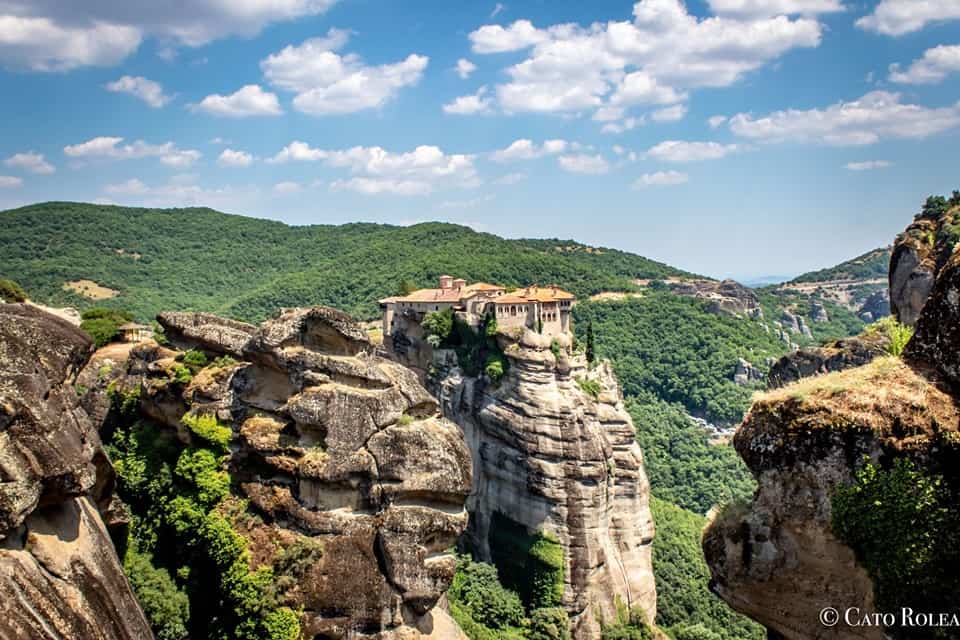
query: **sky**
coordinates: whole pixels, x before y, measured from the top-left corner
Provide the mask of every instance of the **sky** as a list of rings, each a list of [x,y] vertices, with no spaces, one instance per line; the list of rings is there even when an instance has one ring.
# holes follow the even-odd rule
[[[398,224],[443,220],[508,237],[554,237],[628,250],[705,275],[748,279],[825,267],[891,242],[928,195],[960,188],[956,150],[960,141],[960,0],[705,0],[577,1],[197,0],[187,3],[156,0],[0,0],[0,210],[49,199],[141,206],[201,206],[300,225],[371,221]]]

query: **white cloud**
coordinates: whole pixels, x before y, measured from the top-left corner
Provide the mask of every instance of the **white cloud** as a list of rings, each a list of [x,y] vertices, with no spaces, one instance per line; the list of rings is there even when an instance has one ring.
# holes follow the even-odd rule
[[[143,77],[138,76],[134,77],[126,75],[113,82],[108,83],[105,87],[108,91],[128,94],[138,98],[153,108],[161,108],[171,101],[172,97],[164,94],[162,85]]]
[[[872,161],[852,162],[845,164],[845,169],[852,171],[866,171],[891,167],[892,162],[881,160]]]
[[[608,163],[602,155],[575,154],[577,155],[566,155],[558,157],[558,163],[561,168],[568,172],[574,173],[591,174],[604,174],[608,172],[610,168]]]
[[[328,150],[312,148],[306,143],[294,141],[268,161],[272,163],[282,163],[292,161],[321,161],[329,167],[345,169],[356,176],[347,179],[337,180],[331,183],[331,190],[350,190],[371,194],[389,193],[401,195],[420,195],[430,193],[439,188],[470,188],[480,184],[472,156],[460,154],[447,154],[435,146],[422,145],[407,153],[392,153],[380,147],[363,147],[359,146],[344,150]]]
[[[640,178],[633,183],[633,187],[638,189],[656,186],[671,186],[684,184],[689,182],[689,176],[683,172],[672,171],[661,171],[641,175]]]
[[[226,96],[217,94],[213,94],[206,97],[198,104],[192,105],[192,109],[205,112],[214,115],[238,118],[253,116],[274,116],[283,114],[276,95],[265,91],[258,85],[246,85],[234,93]]]
[[[13,188],[21,186],[23,184],[23,180],[21,178],[13,176],[6,176],[0,175],[0,188]]]
[[[482,86],[475,94],[467,95],[458,97],[448,104],[442,106],[444,113],[459,115],[471,115],[489,113],[492,99],[486,96],[488,89],[486,86]]]
[[[115,184],[109,184],[104,187],[104,192],[111,196],[110,200],[121,200],[127,204],[158,207],[181,206],[208,206],[226,210],[247,208],[259,192],[256,187],[236,187],[206,188],[196,183],[195,177],[190,175],[173,176],[166,184],[151,186],[136,178]]]
[[[568,147],[569,143],[561,139],[546,140],[540,147],[530,139],[517,139],[506,148],[492,152],[489,156],[491,160],[501,163],[536,159],[548,155],[563,153]]]
[[[298,193],[302,190],[302,186],[299,183],[291,181],[284,181],[275,184],[273,188],[274,193],[281,195],[290,195]]]
[[[229,167],[249,167],[254,161],[254,157],[249,153],[239,150],[228,149],[222,151],[218,159],[218,164]]]
[[[290,45],[261,61],[260,65],[266,79],[273,85],[296,93],[292,103],[299,111],[313,115],[345,114],[381,106],[397,94],[400,89],[417,84],[429,62],[429,57],[413,54],[399,62],[374,66],[365,65],[357,54],[341,55],[335,52],[347,43],[349,32],[331,29],[325,37],[309,39],[298,46]]]
[[[720,159],[738,150],[738,146],[734,144],[725,145],[714,142],[693,142],[668,140],[655,145],[646,152],[647,156],[663,161],[674,163],[681,163]]]
[[[468,79],[472,72],[476,70],[477,66],[469,60],[464,58],[460,58],[457,63],[456,68],[457,73],[461,79]]]
[[[114,195],[123,195],[144,194],[149,190],[146,184],[138,179],[134,178],[122,183],[107,185],[104,190],[108,193]]]
[[[610,122],[624,117],[623,110],[634,105],[669,105],[687,100],[689,89],[727,86],[789,51],[803,47],[818,47],[824,27],[812,16],[818,7],[837,4],[831,0],[775,0],[784,6],[805,6],[805,17],[725,15],[699,18],[689,13],[681,0],[641,0],[634,5],[632,21],[613,21],[584,27],[576,24],[560,24],[538,29],[529,20],[519,20],[508,26],[485,25],[468,35],[474,52],[480,54],[530,50],[524,60],[505,69],[508,81],[495,87],[498,105],[506,112],[578,113],[586,110],[599,111],[598,121]],[[730,7],[760,8],[760,0],[726,0]],[[620,108],[621,115],[614,118],[606,108]]]
[[[766,116],[757,118],[750,114],[738,114],[730,119],[729,127],[736,135],[763,142],[801,142],[837,145],[869,145],[884,139],[921,139],[960,126],[960,103],[940,108],[931,108],[901,102],[901,94],[875,90],[852,102],[839,102],[822,109],[777,111]]]
[[[62,71],[84,66],[114,66],[135,51],[146,37],[156,37],[173,45],[199,46],[219,38],[231,35],[253,36],[269,23],[323,13],[336,0],[245,0],[234,2],[219,0],[192,0],[188,2],[173,3],[150,0],[99,0],[95,2],[65,2],[61,0],[3,0],[0,4],[0,65],[37,71]]]
[[[680,104],[660,109],[651,114],[651,119],[657,122],[675,122],[683,119],[687,113],[688,109],[685,105]]]
[[[601,129],[601,133],[612,134],[618,134],[632,130],[637,127],[645,124],[645,116],[635,117],[630,116],[619,122],[607,122]]]
[[[512,185],[521,182],[527,178],[527,174],[520,172],[516,172],[514,173],[506,174],[494,180],[494,183],[500,185]]]
[[[715,129],[721,126],[727,122],[728,118],[723,115],[716,115],[709,118],[708,121],[709,126],[713,129]]]
[[[31,151],[24,153],[18,153],[4,160],[4,164],[8,167],[15,168],[30,172],[36,174],[51,174],[56,171],[55,167],[45,160],[45,156]]]
[[[845,8],[840,0],[708,0],[708,4],[713,12],[718,15],[731,16],[743,18],[761,18],[782,15],[814,15],[828,13],[843,12]]]
[[[960,3],[954,0],[881,0],[872,13],[857,20],[856,25],[862,29],[892,36],[899,36],[921,30],[929,23],[960,19]]]
[[[132,143],[120,146],[124,139],[119,137],[98,137],[79,144],[65,146],[64,151],[65,155],[72,158],[105,158],[125,160],[157,157],[165,165],[177,168],[183,168],[191,165],[203,155],[199,151],[190,149],[179,149],[172,141],[157,145],[138,140]]]
[[[898,64],[891,64],[889,80],[896,83],[913,84],[936,84],[942,81],[951,73],[960,72],[960,45],[947,46],[942,45],[926,50],[922,58],[915,60],[906,71],[902,71]]]

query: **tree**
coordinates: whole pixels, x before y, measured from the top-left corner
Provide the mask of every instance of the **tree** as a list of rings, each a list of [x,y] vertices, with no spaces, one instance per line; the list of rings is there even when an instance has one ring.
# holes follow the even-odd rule
[[[92,338],[97,348],[102,347],[109,343],[117,340],[121,334],[119,327],[132,320],[131,314],[121,310],[101,308],[94,308],[83,312],[81,316],[81,323],[80,328]]]
[[[0,279],[0,300],[10,303],[16,303],[23,302],[27,299],[27,295],[23,288],[15,281],[8,279]]]
[[[589,363],[593,363],[595,359],[595,342],[593,325],[593,321],[589,320],[587,327],[586,350],[586,358]]]
[[[562,607],[538,608],[531,613],[529,626],[526,635],[527,640],[571,640],[569,616]]]
[[[950,207],[960,206],[960,191],[954,190],[948,203]]]
[[[948,205],[947,199],[942,196],[934,196],[930,195],[927,199],[923,206],[921,213],[919,215],[920,218],[929,219],[936,219],[946,212]]]
[[[406,296],[412,293],[417,290],[417,286],[413,282],[408,279],[403,279],[399,284],[398,288],[397,295],[402,296]]]
[[[450,337],[454,322],[453,310],[448,308],[440,311],[430,312],[426,314],[421,324],[428,337],[431,336],[437,336],[441,342],[446,340]]]

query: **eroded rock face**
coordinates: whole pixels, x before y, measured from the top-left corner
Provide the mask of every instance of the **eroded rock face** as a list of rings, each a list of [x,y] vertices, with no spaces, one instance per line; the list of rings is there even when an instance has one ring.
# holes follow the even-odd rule
[[[768,387],[779,388],[810,376],[843,370],[864,365],[884,354],[889,341],[885,333],[877,332],[835,341],[820,347],[811,347],[800,349],[782,357],[772,366],[768,375]]]
[[[115,507],[113,492],[113,471],[101,447],[95,424],[80,404],[76,377],[94,349],[88,337],[68,322],[27,305],[0,305],[0,528],[0,639],[46,638],[143,639],[153,635],[123,573],[102,514],[116,527],[122,539],[124,519]]]
[[[960,384],[960,253],[955,251],[940,273],[930,298],[927,302],[922,315],[916,325],[915,333],[905,350],[905,355],[910,358],[931,363],[945,376],[955,384]]]
[[[528,330],[518,337],[497,336],[509,361],[508,373],[496,386],[481,378],[464,377],[456,366],[444,371],[436,382],[444,414],[463,428],[474,457],[474,490],[467,504],[472,520],[468,533],[472,547],[483,560],[491,561],[491,523],[503,516],[532,532],[544,532],[558,539],[564,553],[565,584],[563,604],[570,615],[575,638],[599,638],[598,613],[612,620],[617,602],[642,609],[652,623],[656,610],[656,595],[651,563],[651,545],[655,531],[648,505],[649,487],[631,418],[625,410],[617,381],[606,364],[588,371],[584,357],[572,354],[569,335],[557,337],[559,358],[551,351],[550,339]],[[576,378],[594,380],[599,391],[595,397],[582,390]]]
[[[720,315],[758,317],[762,317],[762,310],[756,294],[748,288],[733,280],[724,280],[720,282],[708,280],[686,280],[678,282],[669,282],[671,290],[679,295],[685,295],[705,300],[708,304],[707,308],[708,312]]]
[[[321,543],[323,552],[290,594],[287,604],[302,611],[301,626],[306,637],[339,638],[354,634],[404,638],[435,637],[436,627],[457,629],[442,612],[432,610],[452,581],[456,560],[448,552],[468,524],[464,503],[471,487],[471,458],[459,427],[440,416],[436,402],[406,367],[376,356],[361,327],[340,311],[321,307],[286,310],[256,328],[201,314],[160,314],[165,333],[181,348],[198,348],[243,359],[235,364],[204,369],[172,398],[165,380],[176,353],[154,345],[140,345],[131,352],[130,374],[142,377],[142,411],[188,438],[179,425],[183,412],[211,414],[232,427],[236,436],[229,465],[236,486],[264,521],[241,532],[250,542],[253,556],[269,564],[273,550],[265,541],[306,538]]]

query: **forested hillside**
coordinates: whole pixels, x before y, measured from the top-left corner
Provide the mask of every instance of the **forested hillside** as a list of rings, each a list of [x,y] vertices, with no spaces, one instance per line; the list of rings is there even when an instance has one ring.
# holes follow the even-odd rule
[[[140,320],[150,319],[160,310],[205,310],[251,321],[261,320],[280,307],[328,304],[368,320],[378,314],[377,299],[394,294],[403,279],[420,286],[432,285],[439,274],[450,273],[472,280],[489,280],[510,286],[557,282],[581,297],[607,290],[635,290],[633,279],[687,275],[678,269],[629,253],[556,240],[508,240],[446,223],[427,223],[406,227],[361,223],[336,226],[321,225],[293,227],[277,222],[224,214],[210,209],[141,209],[74,203],[43,203],[0,213],[0,276],[18,281],[39,301],[55,305],[123,307]]]
[[[805,273],[791,280],[792,283],[815,282],[833,281],[838,280],[886,278],[891,254],[891,247],[885,247],[872,250],[866,253],[832,267]]]

